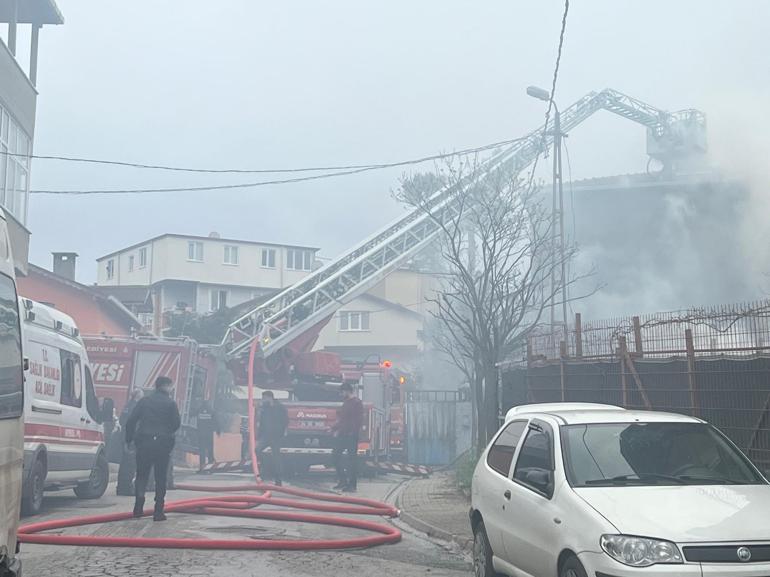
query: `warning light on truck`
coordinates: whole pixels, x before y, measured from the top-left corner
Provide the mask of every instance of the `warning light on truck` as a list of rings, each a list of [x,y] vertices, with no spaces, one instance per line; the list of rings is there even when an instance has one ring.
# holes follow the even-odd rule
[[[393,364],[392,361],[388,360],[384,360],[383,362],[382,360],[381,366],[384,368],[391,368]]]

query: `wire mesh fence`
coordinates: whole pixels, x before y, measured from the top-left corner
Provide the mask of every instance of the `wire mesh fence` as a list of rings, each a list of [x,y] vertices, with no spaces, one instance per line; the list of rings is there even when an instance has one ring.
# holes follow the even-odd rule
[[[553,335],[534,335],[528,343],[526,358],[520,362],[509,363],[502,368],[503,402],[508,406],[524,403],[574,401],[606,403],[631,408],[671,411],[703,418],[722,430],[764,470],[770,470],[770,300],[748,303],[582,323],[579,318],[565,339],[556,344]]]

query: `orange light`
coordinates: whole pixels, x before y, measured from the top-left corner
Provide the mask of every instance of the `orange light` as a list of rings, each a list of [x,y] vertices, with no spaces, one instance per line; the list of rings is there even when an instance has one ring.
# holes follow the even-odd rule
[[[381,366],[384,368],[391,368],[393,364],[392,361],[388,360],[384,360],[383,362],[382,360]]]
[[[402,376],[399,377],[399,384],[402,385],[406,383],[406,377],[402,375]]]

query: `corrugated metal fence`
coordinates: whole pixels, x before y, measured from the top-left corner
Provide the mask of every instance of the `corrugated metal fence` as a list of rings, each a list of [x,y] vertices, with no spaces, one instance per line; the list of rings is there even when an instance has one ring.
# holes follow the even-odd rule
[[[502,370],[504,408],[527,402],[579,401],[608,403],[626,407],[673,411],[703,418],[720,428],[763,469],[770,470],[770,300],[706,309],[697,309],[583,324],[577,317],[574,329],[557,345],[553,335],[536,335],[529,341],[526,359],[506,364]]]

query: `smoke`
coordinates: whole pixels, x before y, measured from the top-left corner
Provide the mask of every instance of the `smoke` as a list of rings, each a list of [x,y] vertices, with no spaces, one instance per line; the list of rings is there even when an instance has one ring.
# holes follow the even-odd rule
[[[582,251],[573,268],[579,271],[594,265],[597,271],[595,280],[603,287],[595,295],[572,306],[589,318],[636,314],[757,299],[766,295],[770,280],[766,275],[770,270],[770,169],[766,159],[770,158],[766,127],[770,125],[760,100],[735,106],[738,99],[725,97],[707,105],[710,151],[707,159],[702,165],[689,168],[689,174],[680,173],[673,184],[664,176],[640,174],[575,183],[574,202],[575,225],[572,235]]]
[[[770,96],[770,91],[760,92],[722,93],[708,98],[710,145],[712,162],[725,174],[742,182],[748,191],[747,203],[734,232],[736,237],[736,253],[747,262],[746,275],[754,290],[755,296],[766,296],[770,290],[768,275],[770,271],[770,113],[767,107]]]

